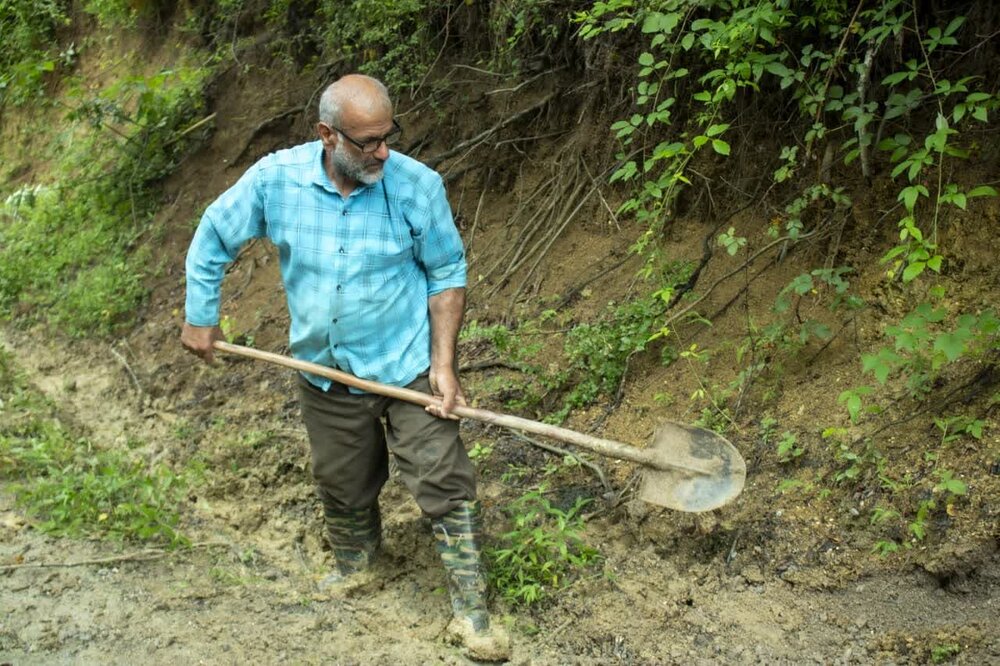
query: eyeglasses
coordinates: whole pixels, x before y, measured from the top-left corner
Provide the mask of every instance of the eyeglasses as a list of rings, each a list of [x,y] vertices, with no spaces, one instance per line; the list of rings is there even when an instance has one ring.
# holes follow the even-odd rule
[[[392,119],[393,130],[385,136],[368,139],[361,141],[354,139],[341,129],[329,124],[327,126],[341,134],[346,139],[360,150],[363,154],[370,154],[376,152],[384,142],[388,146],[396,145],[402,133],[402,128],[396,119]]]

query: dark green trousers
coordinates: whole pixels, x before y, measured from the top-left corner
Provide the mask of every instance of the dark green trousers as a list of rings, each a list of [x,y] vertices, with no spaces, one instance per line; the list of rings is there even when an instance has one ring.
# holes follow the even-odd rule
[[[328,510],[360,510],[374,505],[388,476],[388,453],[394,454],[404,483],[424,513],[433,518],[446,514],[462,502],[476,499],[475,472],[459,436],[458,422],[435,417],[418,405],[372,394],[354,395],[345,386],[335,383],[326,393],[299,375],[300,406],[311,445],[313,473],[321,500]],[[430,388],[427,376],[423,374],[406,388],[430,393]]]

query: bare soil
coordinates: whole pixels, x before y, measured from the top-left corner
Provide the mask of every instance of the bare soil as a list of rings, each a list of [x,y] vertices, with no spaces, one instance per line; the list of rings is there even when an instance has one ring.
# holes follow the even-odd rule
[[[0,500],[0,562],[20,565],[0,573],[0,664],[316,663],[363,664],[467,663],[457,650],[441,640],[450,612],[427,523],[400,483],[392,480],[384,493],[386,544],[382,581],[350,599],[334,600],[317,592],[316,583],[331,564],[320,540],[321,520],[308,477],[307,445],[286,403],[292,392],[288,374],[235,361],[208,369],[180,356],[173,367],[153,367],[138,357],[125,366],[95,345],[50,346],[28,336],[9,334],[3,343],[70,420],[96,441],[112,443],[139,436],[151,461],[179,459],[196,452],[210,462],[210,481],[202,493],[190,495],[183,520],[199,547],[166,553],[93,541],[58,540],[35,531],[6,494]],[[765,514],[746,526],[729,514],[688,516],[631,502],[612,510],[597,508],[587,522],[587,539],[604,554],[603,569],[559,592],[537,610],[511,612],[498,602],[498,620],[510,623],[515,640],[513,664],[816,663],[927,663],[935,646],[961,645],[956,663],[981,664],[1000,661],[996,620],[1000,607],[1000,562],[995,549],[978,563],[966,584],[950,585],[925,570],[868,569],[860,575],[836,574],[839,545],[831,541],[823,553],[802,553],[796,546],[797,509],[769,506],[770,490],[753,477],[739,503]],[[518,491],[487,478],[483,490],[488,530],[504,528],[502,509]],[[505,437],[468,425],[466,440],[494,438],[499,455],[546,462]],[[167,399],[149,397],[178,372],[191,380]],[[588,478],[561,479],[563,489],[588,490]],[[778,543],[791,560],[777,563],[770,551]],[[268,431],[264,440],[247,445],[246,432]],[[811,530],[824,531],[823,516],[811,515]],[[766,525],[774,535],[758,533]]]

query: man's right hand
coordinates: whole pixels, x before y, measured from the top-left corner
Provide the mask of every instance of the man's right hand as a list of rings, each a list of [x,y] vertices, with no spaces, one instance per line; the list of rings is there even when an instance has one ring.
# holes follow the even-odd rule
[[[219,326],[200,327],[191,325],[185,322],[182,329],[181,342],[185,349],[199,357],[209,364],[214,363],[213,345],[216,340],[224,340],[225,336]]]

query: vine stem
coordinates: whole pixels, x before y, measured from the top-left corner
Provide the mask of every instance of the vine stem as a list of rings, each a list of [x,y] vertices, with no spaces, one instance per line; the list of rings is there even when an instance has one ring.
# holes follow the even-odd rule
[[[939,151],[937,175],[937,186],[932,224],[932,243],[936,248],[937,242],[937,232],[939,215],[941,203],[940,201],[943,184],[944,145]],[[914,22],[914,31],[924,59],[924,63],[927,68],[927,75],[931,80],[934,90],[937,91],[938,85],[926,49],[922,40],[916,14],[916,7],[914,6],[912,15]],[[945,118],[943,105],[941,101],[941,95],[935,93],[935,98],[939,111],[939,118]]]
[[[814,118],[814,124],[818,122],[823,110],[823,105],[836,67],[831,62],[823,88]],[[866,0],[859,0],[851,19],[837,48],[834,54],[834,58],[837,58],[843,51],[847,38],[851,33],[851,29],[855,23],[861,8]],[[806,159],[810,158],[811,150],[811,141],[806,149]]]

